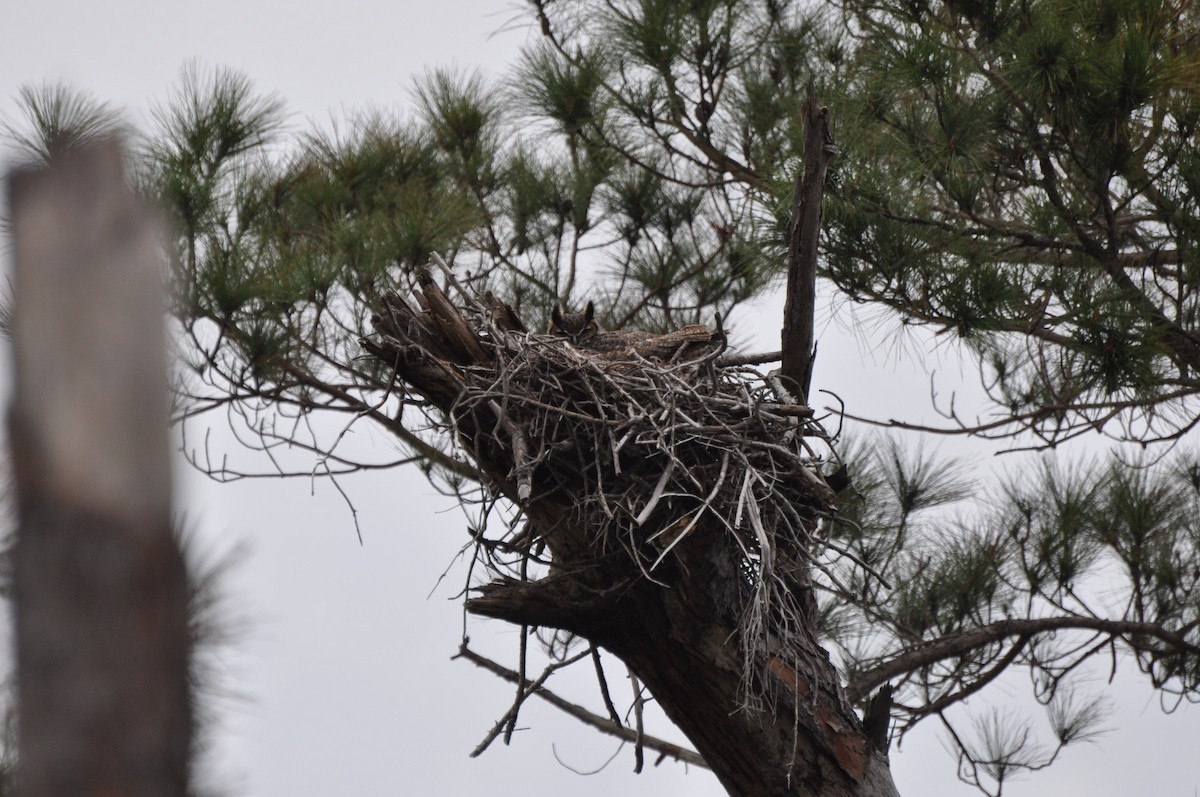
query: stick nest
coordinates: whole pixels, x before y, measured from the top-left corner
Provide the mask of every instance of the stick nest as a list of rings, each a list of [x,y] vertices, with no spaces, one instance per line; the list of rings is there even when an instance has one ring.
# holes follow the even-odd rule
[[[486,305],[468,295],[447,275],[456,303],[425,273],[421,273],[414,305],[393,291],[385,295],[374,323],[377,334],[362,345],[411,388],[441,409],[445,427],[472,457],[487,483],[518,504],[528,517],[524,529],[509,529],[502,544],[526,552],[548,547],[553,566],[578,567],[589,562],[620,560],[630,575],[656,580],[698,531],[720,534],[735,566],[742,644],[748,653],[761,648],[769,634],[814,627],[814,605],[808,573],[821,549],[816,532],[833,511],[834,495],[818,468],[832,456],[829,438],[806,407],[798,405],[774,376],[730,361],[719,329],[708,343],[682,345],[669,357],[646,357],[634,348],[602,352],[559,336],[527,333],[509,309],[493,299]]]

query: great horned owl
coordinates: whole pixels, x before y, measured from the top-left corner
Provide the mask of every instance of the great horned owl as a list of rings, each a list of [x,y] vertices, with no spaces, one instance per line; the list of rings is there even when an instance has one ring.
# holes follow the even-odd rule
[[[548,333],[565,337],[578,347],[593,352],[603,359],[617,361],[645,358],[663,361],[692,358],[703,354],[722,344],[723,336],[702,325],[691,325],[668,333],[658,334],[635,330],[605,332],[594,319],[594,303],[589,300],[583,312],[565,314],[556,306],[552,311]]]
[[[558,306],[554,307],[551,312],[551,319],[548,330],[549,334],[561,335],[578,345],[585,345],[599,334],[601,330],[594,318],[595,312],[594,303],[589,300],[583,312],[564,314]]]

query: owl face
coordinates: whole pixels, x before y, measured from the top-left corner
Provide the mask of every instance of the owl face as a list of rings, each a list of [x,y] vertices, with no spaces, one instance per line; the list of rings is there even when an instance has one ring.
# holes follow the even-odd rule
[[[548,333],[566,337],[576,344],[583,343],[595,337],[599,332],[599,327],[594,318],[594,303],[589,300],[583,312],[563,314],[559,306],[552,309]]]

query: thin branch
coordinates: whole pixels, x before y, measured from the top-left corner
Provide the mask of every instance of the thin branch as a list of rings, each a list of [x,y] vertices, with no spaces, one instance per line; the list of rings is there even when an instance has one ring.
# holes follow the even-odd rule
[[[1108,620],[1086,617],[1053,617],[1047,618],[1003,620],[966,633],[944,637],[898,654],[882,664],[861,673],[845,688],[846,698],[853,703],[862,699],[878,686],[899,676],[953,657],[967,654],[981,647],[995,643],[1012,636],[1027,637],[1062,630],[1091,630],[1115,636],[1124,635],[1141,635],[1161,640],[1180,650],[1200,656],[1200,646],[1190,643],[1183,634],[1169,630],[1156,623],[1121,620]]]
[[[637,731],[605,718],[560,697],[543,686],[534,686],[533,682],[525,681],[525,694],[535,695],[584,723],[604,733],[630,743],[637,743],[639,739]],[[657,751],[662,755],[689,764],[707,769],[708,765],[700,755],[693,751],[662,739],[644,734],[639,737],[643,747]],[[512,683],[518,683],[520,676],[515,672],[471,650],[464,644],[455,658],[462,658]]]

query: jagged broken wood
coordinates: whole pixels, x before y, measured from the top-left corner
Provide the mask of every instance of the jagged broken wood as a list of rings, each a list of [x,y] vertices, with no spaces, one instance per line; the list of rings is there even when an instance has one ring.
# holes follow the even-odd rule
[[[831,133],[828,109],[819,105],[814,84],[809,81],[801,110],[804,139],[803,167],[797,175],[791,207],[787,269],[788,278],[782,334],[782,375],[791,382],[800,400],[805,402],[808,398],[816,350],[814,333],[817,259],[817,245],[822,221],[825,181],[830,162],[837,153]]]

